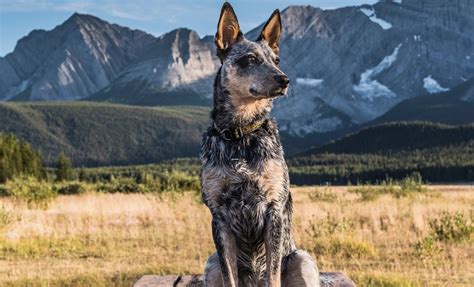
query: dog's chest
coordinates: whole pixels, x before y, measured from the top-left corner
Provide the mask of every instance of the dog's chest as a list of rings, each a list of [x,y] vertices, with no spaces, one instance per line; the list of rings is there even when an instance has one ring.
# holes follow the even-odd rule
[[[255,181],[247,180],[239,183],[231,183],[226,186],[221,195],[221,204],[219,207],[219,212],[229,225],[238,238],[244,239],[250,243],[255,243],[263,237],[266,211],[269,203],[264,191],[259,188],[259,184]]]

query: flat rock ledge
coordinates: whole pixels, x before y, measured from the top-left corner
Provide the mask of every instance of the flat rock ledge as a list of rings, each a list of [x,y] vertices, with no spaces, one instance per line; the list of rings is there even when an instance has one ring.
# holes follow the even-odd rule
[[[175,275],[160,276],[156,275],[145,275],[134,283],[133,287],[170,287],[174,286],[183,287],[185,286],[190,287],[194,287],[203,286],[203,275],[185,275],[181,276]],[[344,274],[340,272],[321,272],[320,277],[321,287],[354,287],[356,286],[354,282]]]

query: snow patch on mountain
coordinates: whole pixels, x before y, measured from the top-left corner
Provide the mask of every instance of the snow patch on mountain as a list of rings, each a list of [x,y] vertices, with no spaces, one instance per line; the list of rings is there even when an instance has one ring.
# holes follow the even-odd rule
[[[433,79],[431,75],[427,76],[429,77],[424,78],[423,83],[424,88],[431,94],[443,92],[447,91],[450,89],[444,88],[434,79]]]
[[[278,121],[280,130],[287,132],[292,135],[301,137],[311,133],[322,133],[331,131],[343,127],[345,123],[343,121],[335,110],[320,99],[320,89],[312,89],[311,92],[304,92],[309,90],[305,85],[295,85],[293,92],[287,97],[276,100],[272,114]]]
[[[338,128],[342,125],[342,121],[337,117],[323,118],[323,115],[319,114],[315,114],[313,117],[317,119],[306,119],[302,121],[293,121],[287,123],[287,128],[292,131],[294,131],[293,134],[302,137],[308,134],[317,132],[321,133],[328,132],[334,130]]]
[[[403,44],[399,44],[394,50],[393,53],[387,56],[375,67],[367,70],[361,74],[359,85],[353,86],[353,90],[358,94],[365,100],[372,101],[377,98],[381,97],[385,97],[389,98],[397,96],[389,88],[383,85],[373,78],[377,76],[385,70],[389,68],[396,60],[400,49]]]
[[[366,15],[371,21],[379,25],[382,29],[387,30],[391,28],[392,28],[392,24],[382,19],[377,17],[374,9],[372,7],[371,9],[367,8],[361,8],[360,11]]]
[[[296,83],[302,85],[316,87],[322,84],[323,80],[324,79],[306,78],[296,78]]]

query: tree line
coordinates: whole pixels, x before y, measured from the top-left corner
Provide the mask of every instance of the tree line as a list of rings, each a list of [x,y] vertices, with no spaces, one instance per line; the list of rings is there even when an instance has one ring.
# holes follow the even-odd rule
[[[41,180],[46,179],[51,175],[43,165],[43,159],[40,153],[34,149],[26,142],[17,138],[14,134],[2,135],[0,133],[0,183],[3,183],[16,177],[25,176],[30,176]],[[53,174],[56,181],[72,180],[73,176],[73,169],[69,160],[62,152],[58,158],[57,164]]]

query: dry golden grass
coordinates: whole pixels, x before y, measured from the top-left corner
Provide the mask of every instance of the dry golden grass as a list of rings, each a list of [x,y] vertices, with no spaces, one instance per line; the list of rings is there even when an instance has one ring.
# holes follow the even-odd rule
[[[128,286],[142,274],[151,273],[159,274],[202,273],[207,256],[214,251],[210,228],[210,215],[206,207],[200,203],[199,195],[190,192],[181,194],[173,193],[160,196],[145,194],[107,194],[89,193],[78,196],[61,196],[52,203],[47,210],[31,209],[18,205],[7,198],[0,198],[0,210],[4,215],[3,226],[0,219],[0,286],[11,285]],[[397,199],[389,195],[383,195],[372,201],[361,201],[358,195],[348,191],[347,187],[333,187],[324,190],[328,200],[309,199],[316,187],[292,188],[294,204],[294,232],[299,247],[308,250],[317,258],[318,264],[322,270],[340,270],[346,272],[361,286],[474,286],[474,250],[472,237],[461,242],[438,243],[440,250],[424,253],[417,252],[414,245],[431,233],[429,221],[442,216],[443,212],[462,212],[469,221],[474,213],[474,188],[466,186],[434,186],[427,192]]]

